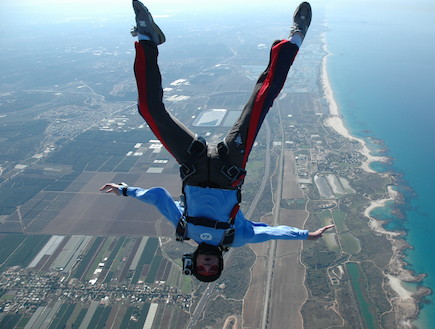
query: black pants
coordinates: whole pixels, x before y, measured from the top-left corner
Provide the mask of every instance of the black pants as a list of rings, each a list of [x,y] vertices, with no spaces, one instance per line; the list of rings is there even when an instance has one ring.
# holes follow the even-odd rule
[[[243,183],[244,174],[234,178],[227,174],[226,170],[245,169],[248,158],[256,137],[268,111],[284,85],[289,70],[300,48],[286,40],[274,42],[271,49],[269,64],[256,83],[253,93],[244,108],[240,116],[222,142],[216,146],[207,146],[200,155],[202,144],[197,142],[197,136],[166,110],[163,101],[163,94],[160,71],[157,63],[158,51],[157,46],[148,41],[135,42],[136,52],[134,68],[138,91],[138,110],[156,136],[182,167],[191,167],[193,174],[184,178],[184,183],[191,185],[214,187],[228,189],[234,189]]]

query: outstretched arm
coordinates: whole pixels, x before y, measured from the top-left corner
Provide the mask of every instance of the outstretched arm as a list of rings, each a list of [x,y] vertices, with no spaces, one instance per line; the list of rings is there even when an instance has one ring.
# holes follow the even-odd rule
[[[316,240],[321,237],[324,232],[329,229],[335,225],[329,225],[321,228],[315,231],[311,232],[293,227],[283,225],[277,226],[270,226],[266,224],[260,226],[259,223],[255,223],[253,227],[253,236],[250,237],[248,243],[258,243],[267,241],[272,240]]]
[[[179,203],[174,201],[168,191],[161,187],[155,187],[148,189],[144,189],[137,187],[130,187],[123,183],[119,184],[113,183],[108,183],[100,188],[100,191],[105,191],[107,194],[112,192],[119,196],[122,195],[133,197],[143,202],[154,205],[164,216],[176,226],[184,210],[179,205]]]
[[[308,235],[307,240],[316,240],[321,237],[322,237],[323,233],[327,230],[335,226],[333,224],[322,227],[313,232],[309,232]]]

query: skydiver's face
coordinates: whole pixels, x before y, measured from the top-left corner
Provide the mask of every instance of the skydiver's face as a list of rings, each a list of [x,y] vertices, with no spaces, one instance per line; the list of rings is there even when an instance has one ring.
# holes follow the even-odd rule
[[[196,260],[196,272],[200,274],[200,275],[204,275],[209,276],[218,273],[219,269],[219,260],[218,256],[214,255],[200,254],[198,254]]]

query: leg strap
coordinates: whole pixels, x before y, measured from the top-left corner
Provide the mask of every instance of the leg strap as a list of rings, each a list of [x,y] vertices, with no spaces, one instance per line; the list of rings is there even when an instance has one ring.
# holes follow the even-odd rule
[[[207,145],[205,139],[197,135],[196,137],[189,146],[187,152],[190,156],[189,160],[185,162],[180,164],[180,176],[183,181],[192,175],[197,171],[195,167],[194,163],[207,149]]]

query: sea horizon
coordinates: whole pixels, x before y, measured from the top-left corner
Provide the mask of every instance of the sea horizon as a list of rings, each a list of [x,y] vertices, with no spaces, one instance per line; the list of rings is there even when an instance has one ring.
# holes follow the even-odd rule
[[[371,211],[371,216],[387,222],[384,226],[387,230],[405,232],[404,238],[412,248],[405,250],[406,269],[410,270],[416,275],[425,277],[419,282],[402,285],[409,290],[422,286],[435,291],[435,264],[429,257],[435,246],[432,236],[435,232],[435,221],[431,204],[430,182],[435,181],[435,175],[431,167],[435,159],[435,155],[430,143],[435,136],[430,126],[434,122],[431,107],[435,102],[435,94],[432,90],[435,67],[429,59],[435,52],[433,46],[426,42],[434,24],[427,20],[434,11],[423,12],[415,3],[411,9],[404,7],[395,8],[390,16],[378,12],[372,13],[368,4],[353,4],[339,12],[329,12],[326,16],[328,30],[326,34],[326,44],[330,53],[327,64],[328,76],[340,116],[344,126],[352,137],[364,140],[372,156],[387,157],[389,162],[374,162],[369,166],[372,170],[394,177],[394,189],[400,193],[401,202],[390,202]],[[420,304],[420,312],[413,324],[419,328],[428,328],[435,327],[435,308],[433,294],[425,297]],[[410,16],[420,15],[425,33],[415,35],[411,31],[397,30],[399,21]],[[387,0],[378,5],[387,12]],[[427,4],[427,1],[419,1],[420,5]],[[405,41],[412,41],[412,45]]]

